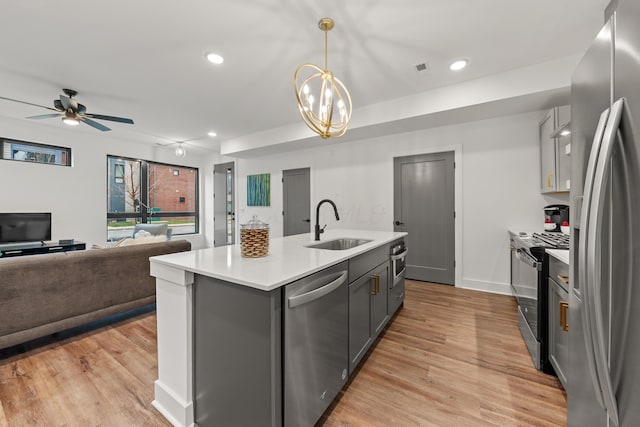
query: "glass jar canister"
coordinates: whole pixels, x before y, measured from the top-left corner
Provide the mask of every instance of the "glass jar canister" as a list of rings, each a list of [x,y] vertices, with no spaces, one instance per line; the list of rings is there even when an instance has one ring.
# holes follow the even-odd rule
[[[259,220],[255,214],[252,219],[245,224],[241,224],[241,256],[253,258],[256,257],[263,257],[268,254],[269,240],[269,225]]]

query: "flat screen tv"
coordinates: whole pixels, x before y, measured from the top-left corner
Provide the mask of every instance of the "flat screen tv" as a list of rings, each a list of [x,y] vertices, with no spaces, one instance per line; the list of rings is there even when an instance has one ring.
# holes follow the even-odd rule
[[[51,213],[0,213],[0,244],[25,242],[46,241],[51,240]]]

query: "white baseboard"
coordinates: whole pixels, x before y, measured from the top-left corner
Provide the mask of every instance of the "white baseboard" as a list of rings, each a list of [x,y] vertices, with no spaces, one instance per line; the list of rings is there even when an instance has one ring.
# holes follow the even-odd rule
[[[151,404],[175,427],[195,427],[194,420],[193,402],[183,402],[178,398],[157,379],[154,383],[155,398]]]
[[[456,286],[465,289],[474,290],[488,292],[498,294],[508,295],[512,295],[510,284],[506,283],[496,283],[492,282],[469,279],[463,279],[462,284]]]

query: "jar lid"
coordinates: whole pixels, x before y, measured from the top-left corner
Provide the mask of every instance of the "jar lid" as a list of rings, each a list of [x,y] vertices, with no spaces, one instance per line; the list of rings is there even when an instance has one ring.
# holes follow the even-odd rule
[[[241,224],[241,228],[246,229],[262,229],[269,228],[269,224],[265,223],[257,218],[257,215],[254,215],[250,221],[249,221],[245,224]]]

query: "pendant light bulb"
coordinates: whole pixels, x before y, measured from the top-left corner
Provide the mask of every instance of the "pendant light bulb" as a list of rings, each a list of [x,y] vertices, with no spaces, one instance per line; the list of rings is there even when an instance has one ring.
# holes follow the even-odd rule
[[[186,157],[186,151],[182,143],[178,143],[178,146],[175,151],[175,155],[178,157],[182,158]]]

